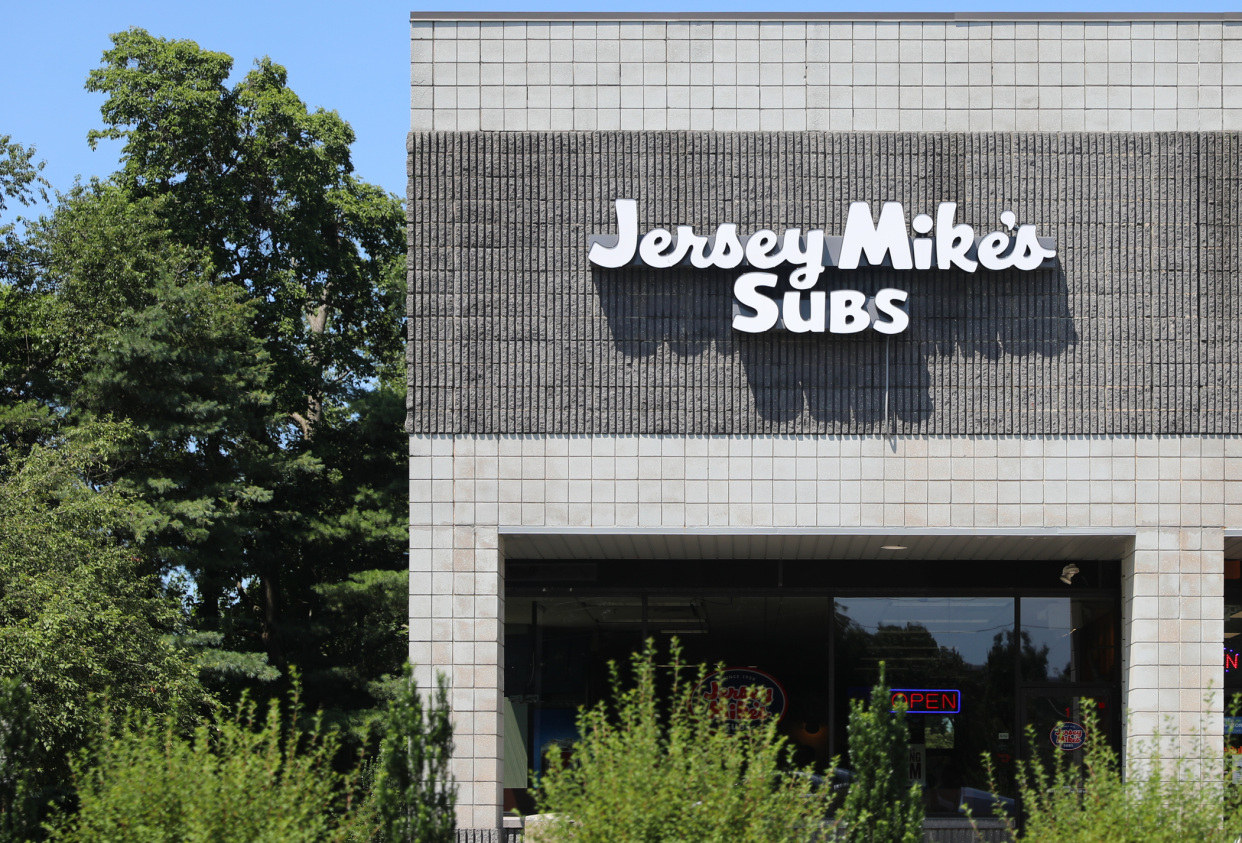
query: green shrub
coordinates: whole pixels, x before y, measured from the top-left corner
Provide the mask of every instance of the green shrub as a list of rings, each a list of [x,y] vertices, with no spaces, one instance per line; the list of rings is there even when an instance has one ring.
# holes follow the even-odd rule
[[[923,838],[924,812],[919,785],[910,785],[907,777],[909,742],[904,707],[900,702],[896,713],[890,712],[890,695],[886,680],[885,667],[881,662],[879,683],[873,690],[869,708],[860,700],[852,700],[848,728],[851,767],[854,775],[841,813],[848,840],[860,843],[919,843]]]
[[[442,676],[432,704],[425,707],[408,669],[384,718],[384,739],[378,757],[343,773],[336,769],[342,760],[342,735],[337,728],[326,728],[321,714],[303,725],[297,687],[289,700],[290,717],[283,717],[280,701],[271,700],[265,713],[245,698],[232,715],[218,712],[186,736],[175,720],[135,711],[118,723],[104,707],[96,739],[70,762],[78,809],[58,812],[46,828],[53,843],[408,843],[452,843],[456,790],[447,766],[452,749],[452,729]],[[21,775],[32,741],[21,736],[28,723],[20,717],[21,685],[0,685],[0,843],[31,839],[29,816],[20,812],[28,785]]]
[[[579,712],[579,739],[573,746],[572,759],[564,763],[560,753],[551,753],[548,769],[538,783],[539,810],[555,815],[535,836],[550,843],[649,843],[660,841],[787,843],[807,840],[823,831],[828,805],[827,787],[815,793],[811,777],[785,771],[790,751],[773,722],[751,729],[732,732],[713,719],[694,689],[707,673],[701,666],[689,680],[675,639],[671,656],[671,692],[662,706],[653,642],[632,657],[633,685],[624,688],[616,664],[611,664],[612,702]]]
[[[216,714],[185,737],[172,720],[135,712],[118,725],[106,711],[95,744],[72,761],[71,767],[79,805],[76,813],[57,816],[49,828],[51,840],[66,843],[178,843],[195,840],[222,843],[314,843],[348,840],[357,814],[352,799],[352,779],[331,769],[339,747],[337,731],[323,729],[318,717],[304,731],[298,722],[298,700],[294,691],[291,722],[284,722],[278,700],[271,701],[264,716],[253,702],[244,699],[234,715]]]
[[[425,707],[412,674],[412,668],[407,664],[403,681],[384,718],[384,736],[378,761],[372,771],[364,771],[375,778],[367,808],[369,821],[378,823],[377,843],[453,843],[455,836],[455,812],[456,786],[449,771],[449,763],[453,748],[451,719],[444,676],[439,674],[433,703]]]
[[[1132,742],[1124,770],[1116,752],[1103,740],[1095,712],[1087,712],[1083,720],[1087,733],[1081,765],[1064,752],[1049,768],[1036,757],[1019,765],[1019,787],[1025,818],[1021,840],[1027,843],[1234,843],[1242,832],[1239,789],[1228,780],[1219,743],[1198,732],[1182,736],[1169,727],[1155,732],[1151,737]],[[1040,737],[1028,731],[1030,743]]]

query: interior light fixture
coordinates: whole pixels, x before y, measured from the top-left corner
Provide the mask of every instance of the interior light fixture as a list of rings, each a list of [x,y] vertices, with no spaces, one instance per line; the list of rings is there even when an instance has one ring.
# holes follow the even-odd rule
[[[1072,579],[1074,575],[1080,573],[1080,569],[1074,564],[1070,563],[1063,568],[1060,578],[1061,581],[1067,585],[1072,584]]]
[[[881,550],[896,551],[906,550],[908,548],[906,546],[895,544],[889,544],[881,546]]]

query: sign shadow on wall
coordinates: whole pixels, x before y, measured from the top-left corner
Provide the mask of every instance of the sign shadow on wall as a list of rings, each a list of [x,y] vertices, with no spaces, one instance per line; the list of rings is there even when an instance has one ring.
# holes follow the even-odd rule
[[[869,329],[854,334],[794,333],[780,329],[760,334],[741,333],[731,328],[736,305],[732,285],[741,270],[663,270],[657,273],[643,267],[590,271],[615,349],[637,363],[655,358],[664,346],[682,372],[666,375],[687,383],[727,382],[740,372],[753,399],[755,411],[766,423],[794,423],[806,413],[823,429],[864,428],[874,433],[917,429],[935,414],[938,393],[956,390],[979,391],[979,414],[988,414],[988,404],[997,404],[995,415],[1004,414],[1004,402],[1026,399],[1013,392],[1035,384],[1021,372],[1041,365],[1078,343],[1078,337],[1070,310],[1066,274],[1060,267],[1023,272],[899,271],[878,267],[851,271],[827,269],[816,290],[855,289],[869,296],[888,286],[908,291],[909,328],[891,337]],[[779,299],[789,288],[784,278],[774,292]]]

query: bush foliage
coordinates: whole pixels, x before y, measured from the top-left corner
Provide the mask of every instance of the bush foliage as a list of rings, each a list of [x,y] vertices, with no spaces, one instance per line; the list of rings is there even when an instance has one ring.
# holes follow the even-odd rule
[[[455,838],[455,805],[457,790],[448,767],[453,748],[451,715],[448,707],[446,679],[438,675],[432,705],[424,705],[411,671],[407,666],[401,687],[386,711],[384,734],[370,806],[379,824],[379,843],[452,843]]]
[[[579,739],[568,762],[554,751],[538,789],[540,810],[555,815],[537,836],[552,843],[653,843],[657,841],[788,843],[807,840],[822,830],[829,807],[827,788],[816,791],[811,776],[788,772],[789,748],[772,721],[751,729],[732,732],[713,719],[694,689],[708,674],[703,666],[694,671],[681,663],[680,649],[674,640],[670,666],[657,665],[654,643],[632,657],[633,685],[624,685],[617,665],[611,664],[612,702],[581,711],[578,720]],[[670,683],[667,697],[661,700],[660,685]]]
[[[919,843],[923,838],[924,813],[920,787],[909,783],[907,772],[908,767],[909,737],[903,705],[899,703],[896,714],[890,712],[890,695],[884,666],[881,662],[879,683],[873,690],[869,707],[860,700],[851,701],[848,734],[853,777],[843,810],[845,830],[849,840],[859,843]]]
[[[1239,788],[1229,780],[1218,738],[1212,739],[1200,732],[1183,735],[1168,727],[1131,743],[1125,765],[1103,737],[1096,714],[1088,710],[1084,717],[1087,739],[1080,762],[1065,752],[1048,765],[1036,757],[1019,765],[1019,789],[1025,815],[1021,838],[1024,843],[1183,843],[1234,843],[1242,832],[1242,805]],[[1009,831],[1015,833],[1017,824],[1009,820]],[[1032,745],[1036,737],[1032,732],[1027,739]]]
[[[296,685],[286,706],[274,699],[264,709],[246,698],[229,713],[221,709],[187,735],[175,719],[133,710],[118,719],[105,706],[93,741],[70,762],[76,807],[55,812],[45,829],[54,843],[329,843],[450,843],[454,836],[455,785],[447,767],[453,739],[443,677],[432,702],[426,706],[408,672],[385,718],[386,733],[377,760],[339,770],[343,735],[319,713],[305,722]],[[23,769],[36,745],[18,709],[29,693],[17,683],[0,684],[0,719],[9,731],[0,735],[0,843],[36,839],[35,808],[28,797],[32,790]]]
[[[347,840],[357,812],[351,779],[331,769],[339,739],[336,731],[324,729],[317,718],[304,732],[297,721],[298,701],[292,698],[293,722],[284,722],[279,701],[273,699],[263,713],[252,701],[243,701],[233,715],[218,714],[197,727],[189,738],[181,736],[174,722],[134,712],[118,724],[105,717],[104,730],[94,746],[80,754],[72,765],[79,806],[75,814],[55,820],[51,839],[60,843],[179,843],[186,841],[313,843]]]

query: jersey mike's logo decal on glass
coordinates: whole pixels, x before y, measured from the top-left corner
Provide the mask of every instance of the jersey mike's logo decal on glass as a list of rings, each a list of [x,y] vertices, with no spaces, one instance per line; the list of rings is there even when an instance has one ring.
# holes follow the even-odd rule
[[[759,727],[773,720],[778,721],[785,715],[788,703],[786,692],[780,682],[765,672],[752,668],[729,668],[706,676],[696,689],[695,696],[706,702],[709,715],[714,719],[723,720],[730,731]]]
[[[923,713],[946,714],[961,713],[961,692],[957,690],[941,689],[892,689],[890,693],[891,710],[895,711],[899,703],[904,704],[908,713],[915,714]]]
[[[676,233],[657,227],[639,236],[637,200],[616,199],[617,234],[589,236],[589,263],[608,270],[638,265],[658,269],[682,266],[728,270],[747,268],[734,282],[735,309],[733,329],[756,334],[780,327],[795,333],[856,333],[870,328],[884,334],[900,334],[909,326],[907,291],[885,287],[868,296],[856,289],[815,289],[828,267],[844,272],[865,267],[884,267],[896,270],[960,270],[972,274],[979,269],[1028,271],[1055,266],[1056,248],[1053,239],[1038,237],[1034,224],[1019,224],[1015,213],[1007,210],[1000,214],[1002,229],[977,238],[971,225],[956,223],[957,202],[939,202],[935,217],[919,212],[909,224],[902,203],[884,202],[876,221],[867,202],[851,202],[843,235],[830,237],[822,230],[785,229],[782,234],[766,228],[742,237],[736,224],[722,222],[711,236],[697,234],[692,226],[676,225]],[[786,292],[777,292],[785,273]],[[848,276],[834,275],[834,283],[842,283]]]
[[[1064,721],[1053,727],[1050,733],[1050,741],[1057,748],[1064,751],[1074,751],[1080,749],[1085,744],[1086,736],[1085,728],[1081,725],[1070,721]]]

